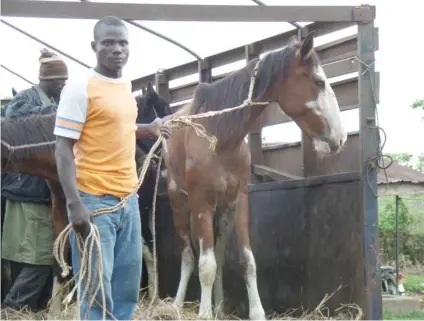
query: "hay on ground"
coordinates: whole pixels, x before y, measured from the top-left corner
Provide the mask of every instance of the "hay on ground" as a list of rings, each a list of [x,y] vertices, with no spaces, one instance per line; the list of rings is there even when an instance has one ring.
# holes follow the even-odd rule
[[[197,314],[199,306],[197,302],[186,302],[183,309],[180,311],[172,306],[172,298],[161,300],[158,299],[151,309],[148,309],[149,301],[142,298],[134,313],[133,320],[197,320]],[[291,320],[295,319],[308,320],[361,320],[363,316],[363,312],[359,306],[355,304],[345,304],[340,306],[335,312],[336,315],[331,317],[329,309],[326,307],[326,303],[332,295],[327,295],[313,311],[304,311],[302,308],[289,311],[284,314],[278,314],[268,315],[267,318],[271,320]],[[1,320],[47,320],[47,311],[42,311],[35,313],[24,310],[16,311],[8,309],[1,310]],[[74,320],[75,314],[75,305],[73,304],[63,310],[58,320]],[[237,316],[230,315],[225,319],[232,320],[238,320]],[[301,314],[299,317],[299,310]]]

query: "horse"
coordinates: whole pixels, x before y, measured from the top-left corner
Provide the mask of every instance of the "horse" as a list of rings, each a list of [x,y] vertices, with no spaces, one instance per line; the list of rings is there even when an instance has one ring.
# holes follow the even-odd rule
[[[157,293],[158,282],[153,282],[157,277],[157,271],[154,270],[153,261],[153,236],[151,231],[152,227],[151,217],[154,194],[154,187],[156,182],[157,166],[156,160],[154,158],[145,176],[143,183],[138,191],[138,198],[142,224],[143,246],[143,256],[147,273],[142,273],[142,284],[148,283],[149,298],[153,299],[154,293]],[[173,113],[168,101],[154,90],[151,81],[143,90],[142,95],[135,96],[138,108],[137,123],[150,123],[157,117],[162,118]],[[136,156],[137,168],[141,168],[148,153],[156,141],[151,138],[144,138],[137,140]],[[155,153],[156,157],[161,151],[163,146],[159,146]],[[165,168],[162,162],[162,168]]]
[[[248,224],[248,184],[251,160],[248,146],[244,139],[256,120],[269,104],[278,104],[285,113],[290,116],[302,131],[313,140],[317,153],[324,156],[339,153],[347,138],[341,122],[337,99],[327,79],[314,48],[312,32],[301,41],[294,37],[282,48],[250,61],[246,66],[213,83],[201,83],[196,86],[192,100],[175,113],[176,118],[240,106],[248,96],[251,82],[253,86],[251,100],[258,103],[220,115],[191,120],[202,125],[207,133],[217,138],[215,150],[211,150],[207,141],[196,134],[195,129],[189,126],[176,128],[167,140],[167,152],[164,156],[167,172],[167,190],[172,210],[174,226],[181,248],[181,270],[178,288],[173,304],[180,309],[183,305],[188,283],[194,268],[194,253],[198,258],[198,269],[201,292],[198,319],[212,318],[212,288],[216,312],[220,318],[224,317],[223,301],[224,297],[222,277],[226,245],[230,232],[235,229],[240,258],[244,269],[244,276],[248,297],[250,319],[265,319],[265,314],[258,291],[255,259],[250,243]]]
[[[56,238],[69,223],[66,212],[66,199],[58,177],[54,152],[55,148],[53,131],[56,114],[35,114],[26,116],[1,118],[1,134],[2,138],[1,151],[1,165],[2,171],[9,171],[42,177],[47,180],[52,196],[52,210],[53,224]],[[149,229],[149,223],[150,215],[144,215],[150,211],[153,198],[153,192],[154,176],[157,172],[150,167],[146,177],[148,181],[144,183],[138,192],[140,213],[143,224],[143,257],[145,261],[148,275],[153,275],[152,253],[148,245],[151,244],[152,235]],[[146,123],[157,117],[163,117],[172,112],[166,99],[154,91],[152,86],[149,82],[146,94],[148,99],[144,99],[145,95],[136,97],[138,112],[137,122]],[[66,279],[61,277],[61,271],[55,261],[53,293],[53,298],[49,311],[50,316],[58,316],[61,310],[61,302],[64,296],[63,285],[70,277]],[[136,149],[136,161],[138,169],[142,164],[141,160],[148,152],[145,148],[149,143],[149,139],[138,139]],[[152,298],[152,294],[158,283],[153,284],[154,279],[147,276],[149,284],[149,297]],[[65,257],[70,266],[69,242],[65,247]],[[14,146],[25,146],[25,148],[15,150],[11,150],[9,145]],[[150,242],[145,242],[145,238]]]

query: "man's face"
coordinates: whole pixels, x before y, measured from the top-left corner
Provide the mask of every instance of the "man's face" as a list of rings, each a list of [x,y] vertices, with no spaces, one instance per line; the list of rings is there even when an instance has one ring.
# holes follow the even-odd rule
[[[66,79],[51,79],[49,80],[45,80],[45,81],[47,85],[48,89],[47,91],[52,95],[56,97],[60,97],[60,95],[66,83]]]
[[[127,29],[123,26],[103,26],[99,31],[97,35],[97,40],[93,44],[93,50],[96,52],[98,64],[110,70],[118,70],[122,69],[127,62],[129,55],[129,47]]]

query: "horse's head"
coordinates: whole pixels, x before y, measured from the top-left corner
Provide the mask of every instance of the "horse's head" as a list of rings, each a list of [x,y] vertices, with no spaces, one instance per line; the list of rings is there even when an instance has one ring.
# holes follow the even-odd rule
[[[312,139],[317,152],[322,155],[332,153],[338,153],[346,142],[347,136],[341,121],[339,105],[333,90],[328,81],[314,49],[313,40],[313,33],[309,33],[307,37],[299,43],[294,37],[289,45],[278,51],[265,56],[259,68],[259,75],[264,72],[272,75],[273,85],[269,79],[267,88],[260,86],[264,90],[262,99],[279,103],[281,109],[294,120],[304,133]]]
[[[153,89],[153,85],[149,82],[146,89],[143,89],[143,93],[141,96],[137,96],[136,98],[138,109],[138,114],[137,123],[149,123],[153,121],[156,117],[162,118],[172,113],[169,103],[164,97],[159,94]]]

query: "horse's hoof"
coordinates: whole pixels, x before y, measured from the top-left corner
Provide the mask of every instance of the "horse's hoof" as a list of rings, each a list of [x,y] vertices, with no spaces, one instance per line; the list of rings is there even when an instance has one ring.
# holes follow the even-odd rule
[[[199,311],[198,318],[200,320],[209,320],[213,319],[213,316],[212,311]]]
[[[218,319],[223,320],[228,320],[227,316],[225,314],[222,309],[218,309],[216,312],[216,315]]]
[[[250,320],[266,320],[266,318],[265,313],[263,309],[256,309],[252,311],[251,311],[249,316]]]

